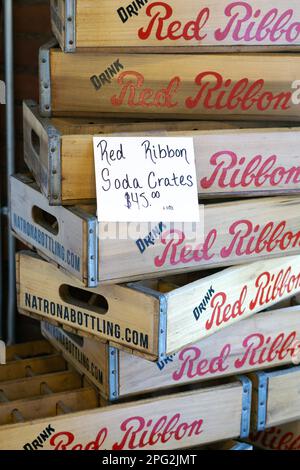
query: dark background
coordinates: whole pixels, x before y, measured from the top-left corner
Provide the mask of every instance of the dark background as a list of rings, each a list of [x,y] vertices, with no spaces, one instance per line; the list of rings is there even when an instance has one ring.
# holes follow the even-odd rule
[[[26,168],[23,160],[22,101],[25,99],[33,99],[38,101],[38,55],[39,47],[45,43],[51,38],[50,15],[50,4],[49,0],[13,0],[14,16],[14,59],[15,81],[15,122],[16,172],[22,171]],[[5,152],[5,106],[0,105],[0,189],[1,205],[6,205],[6,175]],[[37,336],[39,329],[38,322],[33,322],[17,315],[17,340],[28,340]],[[4,58],[3,21],[2,0],[0,3],[0,80],[4,80]],[[6,254],[6,236],[7,230],[6,223],[7,219],[2,217],[3,252],[4,260],[3,272],[4,282],[3,291],[6,292],[6,288],[5,281],[7,269]]]

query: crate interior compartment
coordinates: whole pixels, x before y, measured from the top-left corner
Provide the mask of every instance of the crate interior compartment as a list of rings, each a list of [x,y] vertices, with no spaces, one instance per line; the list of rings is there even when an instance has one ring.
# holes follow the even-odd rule
[[[46,341],[39,341],[7,347],[7,364],[0,366],[0,425],[4,425],[47,417],[52,417],[63,414],[95,408],[99,405],[98,395],[94,387],[89,384],[86,379],[69,366],[60,354],[55,353],[51,345]]]
[[[77,281],[68,276],[61,270],[30,252],[19,252],[16,257],[17,269],[18,309],[21,314],[48,321],[56,325],[71,327],[76,334],[89,336],[102,341],[109,341],[111,345],[131,351],[135,354],[141,354],[151,361],[163,358],[220,330],[249,317],[260,311],[296,294],[299,290],[296,275],[300,265],[300,256],[263,260],[254,263],[231,267],[205,276],[205,271],[195,275],[197,281],[185,283],[190,275],[184,275],[181,282],[176,278],[167,278],[162,281],[144,281],[121,284],[100,286],[96,289],[85,288]],[[260,293],[259,280],[267,269],[270,274],[270,287],[284,271],[292,280],[286,288],[272,290],[272,295],[266,295],[264,290]],[[183,282],[184,286],[176,287]],[[207,308],[210,303],[213,308]]]
[[[128,284],[134,286],[139,286],[148,288],[159,293],[166,294],[171,292],[186,285],[208,277],[213,275],[219,272],[220,274],[225,268],[216,268],[207,270],[182,273],[159,278],[140,281],[133,283]]]
[[[232,6],[228,0],[208,0],[203,4],[197,0],[164,2],[151,2],[140,0],[133,2],[120,2],[116,0],[76,0],[51,0],[51,20],[52,32],[56,37],[63,51],[70,53],[87,49],[94,49],[100,52],[110,51],[119,52],[123,49],[129,52],[168,52],[177,53],[214,52],[233,53],[255,51],[263,52],[278,51],[299,51],[299,37],[294,20],[299,17],[299,6],[297,1],[291,1],[287,4],[290,9],[288,16],[285,11],[287,2],[282,0],[265,1],[255,0]]]
[[[66,54],[57,47],[56,40],[52,40],[40,48],[39,58],[40,72],[40,114],[44,117],[76,116],[81,117],[123,116],[123,117],[164,120],[222,120],[299,121],[298,103],[292,101],[291,84],[297,80],[299,75],[299,63],[297,54],[240,54],[238,68],[236,56],[228,54],[194,54],[191,61],[189,54],[131,54],[125,51],[118,53],[118,59],[125,69],[121,71],[117,80],[113,80],[109,86],[97,90],[90,79],[116,60],[116,55],[111,53],[100,54],[91,49],[75,54]],[[230,81],[224,98],[222,91],[209,87],[215,78],[215,74],[225,82],[230,76]],[[251,106],[245,109],[252,87],[257,84],[264,80],[263,92],[259,94],[257,90]],[[246,77],[248,86],[244,86],[238,104],[234,99],[233,87],[240,87]],[[128,80],[134,78],[134,86],[128,94]],[[270,94],[268,106],[262,105],[265,94]],[[200,90],[196,78],[208,81],[202,85]],[[220,95],[223,101],[221,113],[219,107]],[[153,74],[153,63],[157,70]],[[138,76],[142,81],[142,85],[138,83]],[[161,103],[161,94],[165,97]],[[152,95],[149,99],[149,89]]]
[[[152,448],[151,437],[158,432],[157,427],[159,422],[165,433],[172,422],[178,428],[174,436],[164,443],[157,433],[159,441],[157,449],[166,449],[181,448],[236,438],[245,438],[249,435],[251,392],[251,382],[245,377],[241,376],[213,382],[166,389],[161,394],[148,393],[133,401],[127,398],[115,405],[101,398],[85,376],[81,376],[68,366],[62,358],[46,348],[44,356],[26,357],[26,352],[23,347],[23,358],[15,360],[15,352],[9,356],[13,359],[6,364],[0,367],[0,449],[32,449],[73,450],[84,450],[100,448],[117,450],[139,448]],[[132,422],[134,427],[140,419],[145,423],[148,440],[145,444],[138,430],[134,431],[130,442],[126,442],[125,423]],[[76,444],[64,447],[61,435],[74,436]],[[135,441],[134,447],[129,443]]]
[[[48,356],[55,353],[55,349],[53,347],[48,341],[44,340],[39,340],[41,341],[36,341],[24,343],[17,344],[6,347],[6,361],[11,363],[18,360],[23,359],[27,359],[37,357]]]

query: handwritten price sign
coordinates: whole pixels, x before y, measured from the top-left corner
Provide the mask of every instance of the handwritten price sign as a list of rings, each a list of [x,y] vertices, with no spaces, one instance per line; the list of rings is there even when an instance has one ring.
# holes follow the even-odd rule
[[[94,137],[94,148],[98,217],[98,221],[139,222],[154,222],[160,220],[167,222],[199,222],[199,214],[193,138],[161,137],[104,137]]]

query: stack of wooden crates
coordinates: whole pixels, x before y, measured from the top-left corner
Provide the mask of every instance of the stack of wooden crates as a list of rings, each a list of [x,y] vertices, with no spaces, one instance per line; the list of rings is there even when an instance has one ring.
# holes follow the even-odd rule
[[[5,398],[0,429],[0,448],[91,449],[141,449],[164,450],[211,446],[221,448],[248,449],[251,443],[260,448],[294,450],[300,447],[300,396],[299,392],[300,312],[297,300],[300,290],[300,194],[300,54],[300,4],[293,0],[231,2],[227,0],[187,1],[51,0],[53,31],[58,41],[40,48],[40,103],[24,102],[24,158],[32,174],[11,177],[11,226],[15,235],[32,250],[17,254],[17,287],[19,312],[42,321],[42,334],[52,344],[42,342],[33,358],[28,358],[31,348],[23,346],[24,352],[7,352],[12,362],[0,367],[0,386]],[[181,232],[179,238],[172,238],[171,224],[158,220],[154,228],[136,240],[104,236],[113,230],[112,223],[98,224],[96,216],[93,135],[190,136],[194,141],[199,202],[204,205],[204,243],[188,241],[188,233]],[[18,391],[19,382],[40,384],[32,391],[34,398]],[[40,353],[52,366],[41,367]],[[117,229],[123,234],[128,224],[119,222]],[[232,438],[249,443],[235,446]]]

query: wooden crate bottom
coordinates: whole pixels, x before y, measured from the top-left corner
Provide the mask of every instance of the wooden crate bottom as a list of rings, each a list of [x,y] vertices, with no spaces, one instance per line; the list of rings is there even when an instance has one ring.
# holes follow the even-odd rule
[[[0,450],[128,450],[145,449],[162,450],[183,449],[239,437],[245,438],[249,435],[251,392],[251,382],[245,377],[239,377],[225,383],[197,388],[192,387],[180,393],[173,393],[169,391],[163,396],[111,406],[101,401],[96,390],[87,379],[71,369],[60,355],[54,353],[49,343],[39,342],[38,346],[32,344],[13,347],[7,351],[8,362],[0,367]]]

